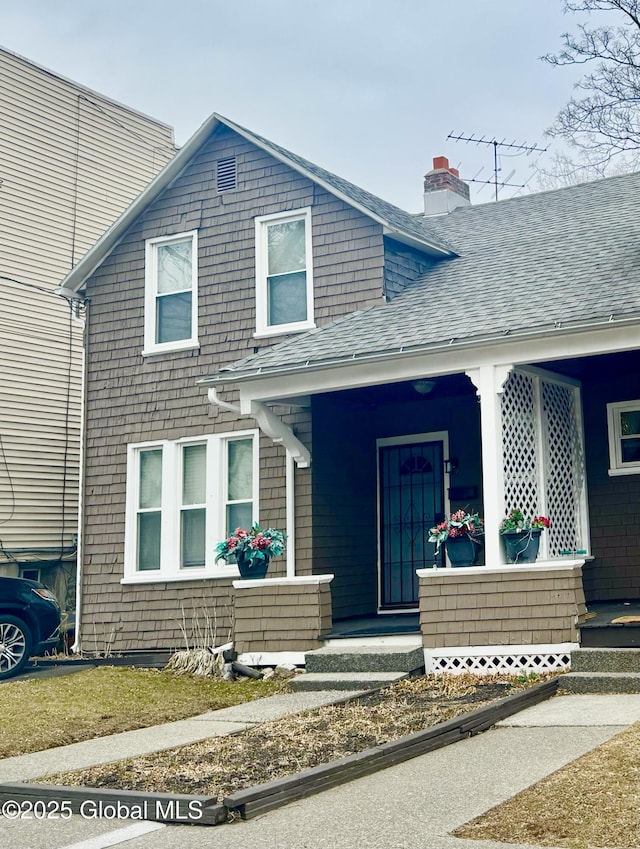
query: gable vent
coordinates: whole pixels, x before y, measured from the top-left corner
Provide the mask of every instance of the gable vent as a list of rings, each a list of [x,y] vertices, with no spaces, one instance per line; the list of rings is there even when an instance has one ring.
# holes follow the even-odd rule
[[[237,188],[237,182],[236,177],[237,173],[236,168],[236,157],[232,156],[217,161],[217,191],[220,192],[231,190]]]

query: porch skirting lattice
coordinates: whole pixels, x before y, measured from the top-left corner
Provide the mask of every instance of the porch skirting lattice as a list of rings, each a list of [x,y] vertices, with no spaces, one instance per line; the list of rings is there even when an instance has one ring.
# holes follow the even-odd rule
[[[492,674],[499,673],[520,674],[569,671],[571,664],[571,652],[579,648],[578,643],[563,643],[553,645],[491,646],[460,647],[425,649],[425,668],[427,673],[441,673],[460,674],[464,673],[483,674]]]

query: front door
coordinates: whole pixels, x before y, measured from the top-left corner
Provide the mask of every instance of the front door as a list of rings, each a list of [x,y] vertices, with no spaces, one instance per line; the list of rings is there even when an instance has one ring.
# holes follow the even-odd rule
[[[378,440],[380,609],[385,610],[415,609],[418,604],[418,580],[415,569],[434,566],[435,544],[427,542],[429,529],[443,518],[445,511],[444,453],[447,435],[439,434]]]

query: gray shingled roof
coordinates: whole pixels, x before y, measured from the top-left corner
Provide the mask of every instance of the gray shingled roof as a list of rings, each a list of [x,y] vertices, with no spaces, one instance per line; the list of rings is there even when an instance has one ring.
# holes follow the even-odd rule
[[[220,121],[266,151],[278,159],[285,162],[362,209],[377,218],[399,234],[410,237],[425,245],[431,245],[446,255],[454,252],[446,240],[441,237],[436,237],[430,221],[421,216],[412,215],[346,180],[267,139],[225,118],[218,116]]]
[[[390,302],[357,312],[238,362],[227,371],[204,381],[235,380],[296,369],[423,349],[446,344],[479,343],[484,340],[581,325],[640,316],[640,172],[553,191],[455,210],[447,215],[429,219],[429,227],[437,236],[453,245],[460,256],[439,261]]]

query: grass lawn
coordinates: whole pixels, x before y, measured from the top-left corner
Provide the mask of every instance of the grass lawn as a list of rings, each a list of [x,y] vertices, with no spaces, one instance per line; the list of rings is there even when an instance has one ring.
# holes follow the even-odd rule
[[[459,828],[454,835],[465,838],[578,849],[605,847],[611,849],[637,849],[640,845],[640,722],[615,737],[475,820]]]
[[[8,682],[0,685],[0,758],[24,754],[120,732],[181,719],[280,692],[286,689],[282,683],[249,680],[241,682],[220,681],[156,670],[105,666],[54,678]]]

